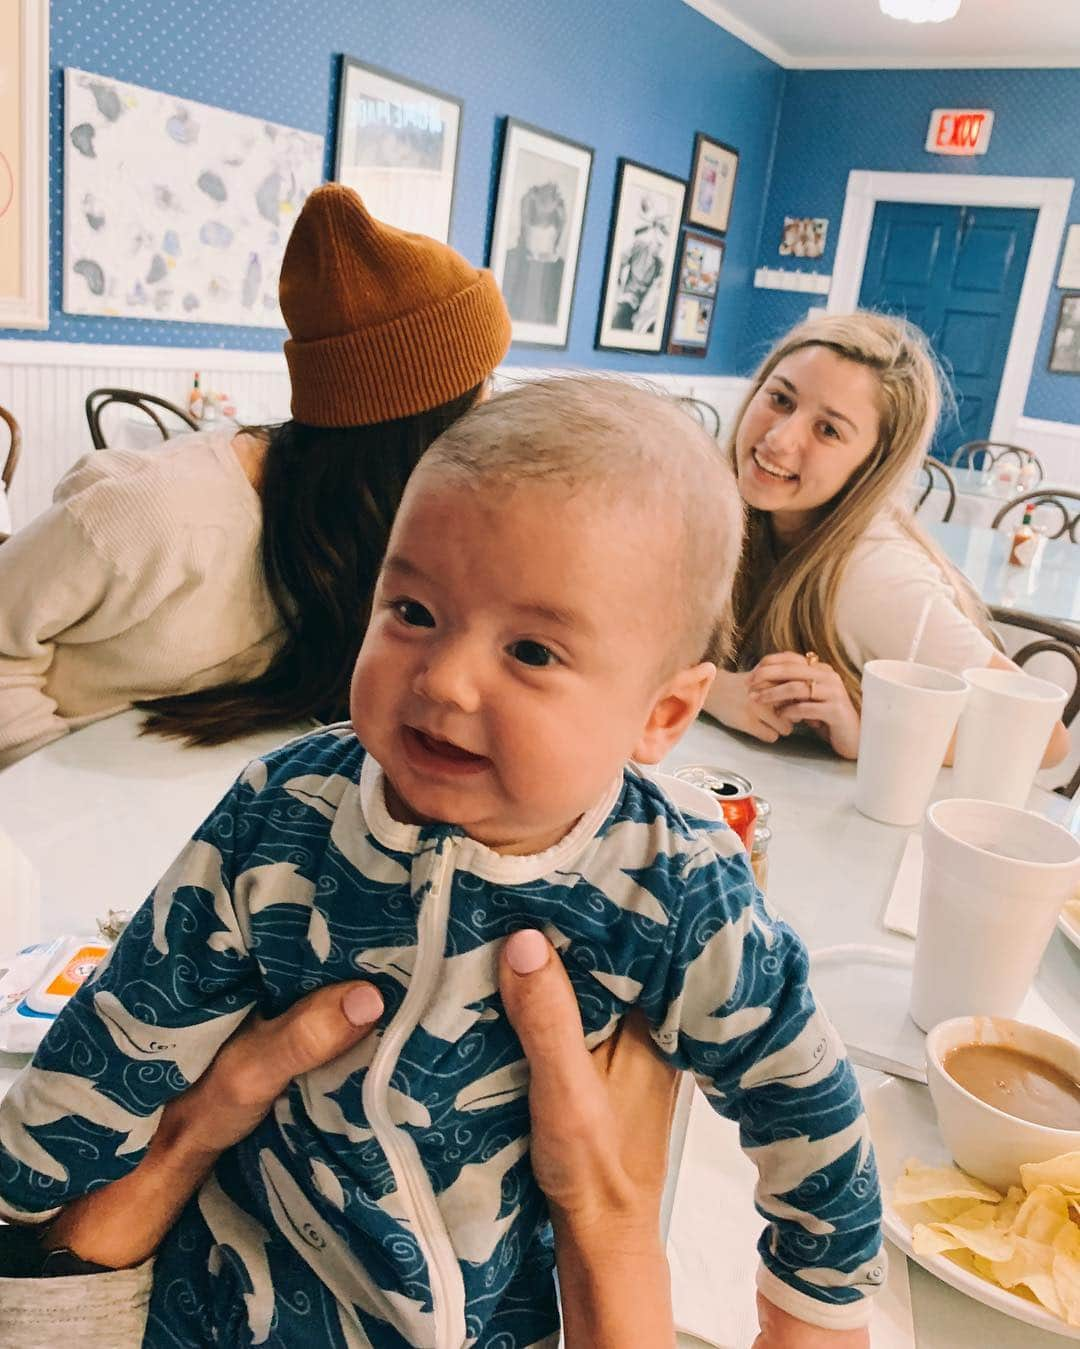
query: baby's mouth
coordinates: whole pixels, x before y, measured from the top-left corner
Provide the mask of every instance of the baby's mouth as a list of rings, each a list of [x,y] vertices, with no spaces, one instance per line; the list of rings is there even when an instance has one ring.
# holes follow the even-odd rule
[[[451,742],[414,727],[405,726],[405,738],[421,752],[421,756],[430,763],[451,768],[466,769],[479,769],[488,765],[491,761],[484,756],[477,754]]]
[[[764,473],[778,481],[791,482],[797,482],[799,475],[781,469],[777,466],[765,462],[760,456],[758,450],[754,449],[751,454],[755,465]]]

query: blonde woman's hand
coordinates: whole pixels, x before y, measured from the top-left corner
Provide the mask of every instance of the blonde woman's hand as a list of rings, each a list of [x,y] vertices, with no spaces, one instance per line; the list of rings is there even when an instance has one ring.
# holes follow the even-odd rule
[[[825,739],[839,756],[854,760],[858,753],[860,718],[838,673],[829,665],[796,652],[780,652],[764,657],[749,675],[748,701],[770,715],[782,714],[792,722],[805,724]]]
[[[745,672],[718,671],[706,700],[704,710],[723,724],[768,743],[773,743],[791,733],[798,718],[789,717],[787,710],[764,703],[752,694],[755,671]]]

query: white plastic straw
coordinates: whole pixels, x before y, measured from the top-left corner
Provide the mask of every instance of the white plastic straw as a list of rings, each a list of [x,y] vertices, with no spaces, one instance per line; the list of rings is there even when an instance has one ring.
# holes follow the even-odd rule
[[[908,656],[908,661],[914,661],[925,630],[930,609],[936,598],[936,593],[932,592],[925,600],[920,613],[914,633]]]

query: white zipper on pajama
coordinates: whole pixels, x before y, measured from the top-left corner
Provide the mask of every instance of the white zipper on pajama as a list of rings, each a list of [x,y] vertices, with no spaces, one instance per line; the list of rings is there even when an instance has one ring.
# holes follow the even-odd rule
[[[435,1331],[434,1349],[461,1349],[466,1341],[464,1285],[458,1260],[429,1179],[412,1137],[390,1119],[387,1091],[402,1048],[419,1023],[437,983],[442,964],[449,914],[456,838],[450,836],[446,841],[417,921],[417,953],[412,977],[399,1011],[386,1028],[365,1080],[362,1099],[368,1122],[389,1163],[400,1193],[406,1198],[414,1221],[414,1232],[429,1273]]]

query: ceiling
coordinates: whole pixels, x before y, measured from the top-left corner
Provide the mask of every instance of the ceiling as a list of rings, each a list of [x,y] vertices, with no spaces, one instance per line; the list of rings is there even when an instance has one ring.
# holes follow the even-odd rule
[[[781,65],[790,68],[1080,67],[1080,0],[963,0],[957,17],[943,24],[914,24],[892,20],[881,13],[876,0],[684,0],[688,4]]]

